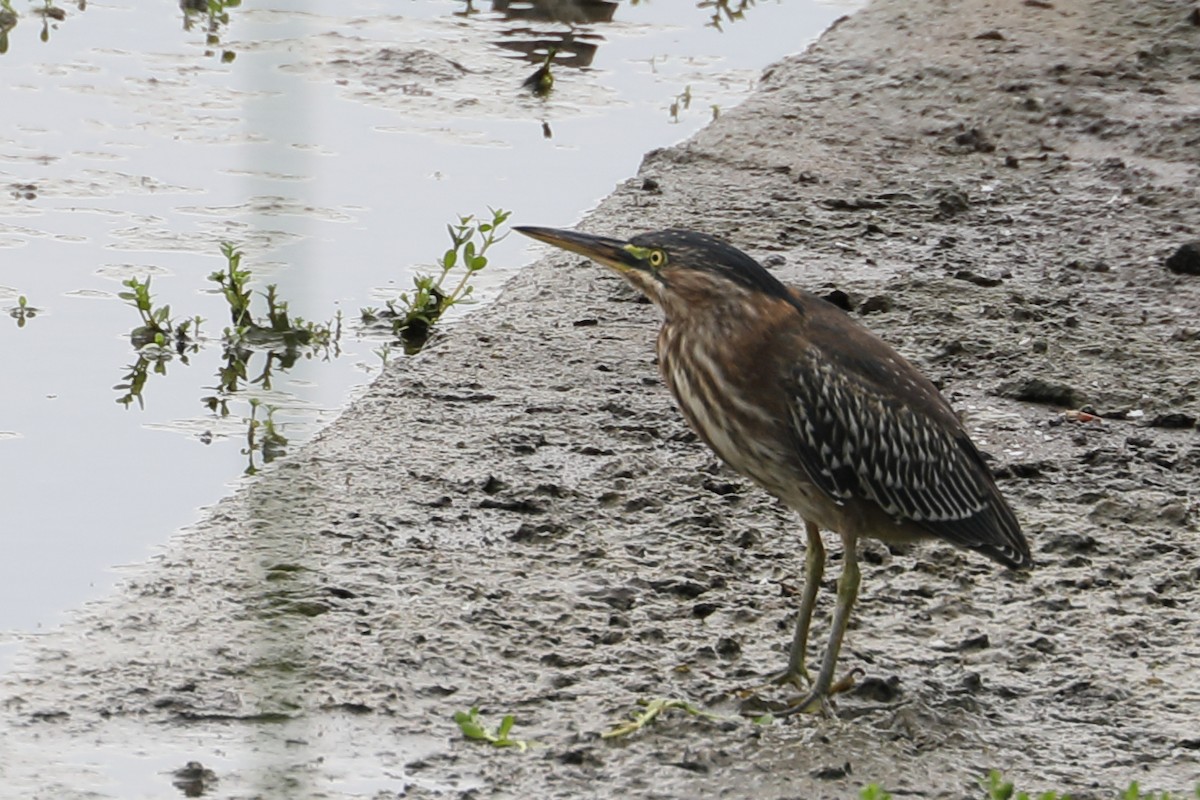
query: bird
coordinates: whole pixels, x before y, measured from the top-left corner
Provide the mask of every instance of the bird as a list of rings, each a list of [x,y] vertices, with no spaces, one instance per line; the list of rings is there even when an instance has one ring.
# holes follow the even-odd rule
[[[975,551],[1016,572],[1033,567],[1029,545],[1017,519],[954,410],[929,379],[886,342],[851,318],[845,311],[813,293],[785,285],[755,259],[721,239],[688,230],[670,229],[640,234],[626,240],[561,229],[517,225],[519,233],[608,266],[655,304],[664,315],[656,346],[660,373],[690,427],[724,463],[773,495],[801,517],[806,531],[805,580],[786,668],[772,678],[804,694],[776,715],[804,712],[831,715],[835,668],[861,579],[856,546],[864,536],[895,544],[932,539]],[[844,555],[827,643],[815,681],[807,670],[808,635],[827,557],[821,530],[839,535]]]

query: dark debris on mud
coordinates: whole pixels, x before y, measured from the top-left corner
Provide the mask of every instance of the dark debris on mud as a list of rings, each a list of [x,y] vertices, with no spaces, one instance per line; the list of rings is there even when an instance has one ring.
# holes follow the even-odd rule
[[[806,54],[769,68],[758,93],[685,144],[648,154],[641,170],[586,222],[589,229],[619,235],[678,225],[728,237],[788,280],[824,294],[895,344],[938,383],[965,418],[1027,529],[1039,567],[1018,577],[952,548],[929,545],[904,552],[867,542],[863,586],[842,662],[864,672],[855,690],[838,698],[839,718],[764,725],[669,714],[626,741],[598,737],[642,698],[673,697],[732,714],[731,692],[782,666],[801,579],[803,540],[797,519],[718,464],[686,429],[655,376],[656,312],[599,269],[556,253],[516,278],[501,299],[389,374],[305,451],[222,505],[114,596],[28,650],[22,669],[2,686],[9,741],[37,742],[0,768],[15,780],[50,748],[161,742],[214,772],[227,796],[847,798],[868,782],[927,799],[977,797],[976,778],[997,767],[1022,787],[1106,799],[1135,779],[1146,789],[1190,790],[1200,774],[1200,538],[1195,488],[1200,481],[1200,282],[1177,253],[1200,235],[1200,35],[1188,3],[1159,0],[1061,0],[1036,4],[883,0],[839,24]],[[487,719],[516,714],[514,734],[540,743],[525,754],[462,740],[450,716],[475,705]],[[230,753],[256,752],[275,784]],[[60,797],[79,783],[59,765]]]

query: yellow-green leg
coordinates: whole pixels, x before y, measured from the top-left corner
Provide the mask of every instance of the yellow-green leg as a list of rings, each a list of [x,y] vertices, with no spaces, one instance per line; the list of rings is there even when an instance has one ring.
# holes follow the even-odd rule
[[[806,521],[807,545],[805,564],[805,581],[787,668],[777,679],[779,683],[790,683],[803,692],[812,683],[806,667],[807,642],[817,595],[823,577],[826,554],[818,528],[814,523]]]
[[[825,711],[832,684],[837,661],[852,608],[857,596],[860,582],[860,572],[857,560],[856,539],[851,536],[843,536],[844,550],[844,564],[837,588],[837,601],[828,642],[818,676],[807,696],[778,716],[810,711]],[[801,632],[798,625],[797,636]],[[793,652],[797,643],[793,643]]]

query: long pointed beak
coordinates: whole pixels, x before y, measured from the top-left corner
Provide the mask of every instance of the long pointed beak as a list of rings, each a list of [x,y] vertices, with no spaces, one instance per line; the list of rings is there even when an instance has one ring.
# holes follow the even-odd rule
[[[632,252],[627,242],[615,239],[567,230],[525,226],[517,226],[513,228],[522,234],[571,252],[577,253],[592,259],[619,272],[644,269],[641,260]]]

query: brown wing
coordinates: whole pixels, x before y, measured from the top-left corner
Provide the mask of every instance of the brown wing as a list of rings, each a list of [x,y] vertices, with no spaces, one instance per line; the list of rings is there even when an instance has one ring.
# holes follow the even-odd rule
[[[869,499],[895,520],[916,523],[933,535],[957,545],[980,552],[1015,569],[1033,565],[1028,545],[1012,512],[996,486],[987,467],[951,409],[932,384],[892,348],[845,316],[841,311],[812,296],[805,298],[807,342],[799,343],[791,371],[792,427],[796,449],[808,473],[822,490],[840,502]]]

